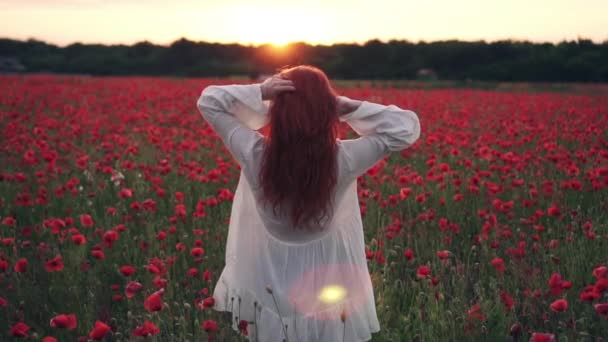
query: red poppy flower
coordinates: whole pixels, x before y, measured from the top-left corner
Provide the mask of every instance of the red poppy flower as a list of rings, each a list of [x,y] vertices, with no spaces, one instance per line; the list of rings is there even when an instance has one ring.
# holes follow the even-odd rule
[[[177,204],[175,207],[174,211],[174,215],[178,218],[184,220],[187,214],[186,208],[184,204]]]
[[[410,261],[414,259],[415,257],[413,250],[412,250],[408,248],[404,251],[404,255],[408,261]]]
[[[127,276],[127,277],[132,275],[136,272],[136,268],[132,266],[128,265],[127,265],[119,267],[119,270],[122,274],[123,276]]]
[[[77,324],[77,319],[75,314],[61,314],[56,316],[50,320],[50,326],[52,327],[61,328],[65,328],[69,330],[72,330],[76,328]]]
[[[608,291],[608,278],[601,278],[597,280],[594,286],[595,290],[600,293],[603,293],[604,291]]]
[[[512,297],[505,291],[504,290],[500,290],[499,293],[500,293],[501,301],[504,306],[506,311],[507,311],[511,310],[514,306],[514,301]]]
[[[30,328],[27,324],[20,322],[18,322],[11,327],[10,331],[10,335],[16,337],[28,337],[28,332]]]
[[[123,188],[119,193],[119,197],[122,198],[129,198],[133,196],[133,190],[128,188]]]
[[[154,200],[150,199],[145,199],[142,204],[142,205],[144,209],[145,210],[149,212],[155,212],[157,211],[156,207],[156,203]]]
[[[201,303],[201,305],[203,309],[207,308],[212,307],[215,305],[215,299],[212,297],[206,297]]]
[[[442,261],[447,261],[446,259],[449,257],[450,253],[448,250],[443,250],[441,251],[437,251],[436,254]]]
[[[143,287],[144,286],[140,283],[135,281],[131,281],[126,285],[125,290],[125,294],[127,298],[131,298],[137,294]]]
[[[135,336],[143,337],[156,335],[160,333],[160,329],[153,323],[149,321],[145,320],[142,326],[139,326],[134,329],[132,333],[134,337]]]
[[[112,248],[112,246],[118,239],[118,233],[114,230],[112,230],[110,229],[103,234],[103,238],[102,240],[104,244],[105,245],[109,248]]]
[[[550,292],[554,295],[560,295],[563,291],[563,289],[567,289],[571,287],[572,283],[568,281],[564,281],[561,276],[557,273],[553,273],[550,278],[549,283],[549,284],[551,288]]]
[[[157,292],[155,292],[146,298],[144,302],[144,307],[147,311],[152,312],[159,311],[163,308],[163,304],[161,296],[161,294]]]
[[[80,215],[80,221],[82,226],[85,227],[92,227],[94,224],[93,220],[91,216],[87,214],[84,214]]]
[[[86,244],[87,240],[85,236],[79,233],[72,235],[71,238],[72,242],[77,245],[81,245]]]
[[[551,309],[556,312],[562,312],[568,309],[568,304],[567,300],[563,299],[558,299],[551,303],[550,306]]]
[[[587,301],[591,302],[597,299],[599,299],[601,294],[598,291],[597,292],[593,286],[592,289],[589,291],[585,291],[579,294],[579,299],[582,301]]]
[[[200,247],[195,247],[191,249],[190,253],[193,257],[197,258],[202,256],[204,253],[204,249]]]
[[[597,303],[599,304],[595,304],[594,307],[596,311],[599,315],[603,316],[608,319],[608,303]]]
[[[407,198],[412,192],[412,188],[408,187],[404,187],[406,188],[401,188],[399,194],[400,199],[403,200]]]
[[[101,340],[111,331],[110,326],[101,321],[96,321],[94,326],[92,330],[91,330],[88,337],[94,340]]]
[[[503,258],[496,257],[492,259],[491,264],[495,269],[497,272],[502,273],[506,270],[506,269]]]
[[[421,265],[417,270],[417,277],[421,279],[423,279],[430,275],[431,273],[431,268],[426,265]]]
[[[16,220],[12,217],[8,216],[10,217],[6,217],[2,220],[2,224],[8,226],[16,226]]]
[[[245,336],[248,336],[248,322],[245,320],[240,320],[238,326],[239,331]]]
[[[105,254],[102,250],[98,249],[95,249],[91,251],[91,254],[94,258],[99,259],[105,259]]]
[[[481,312],[481,308],[479,303],[478,303],[474,305],[468,310],[468,315],[471,320],[473,320],[477,319],[481,321],[485,320],[486,316],[486,315]]]
[[[28,262],[26,258],[22,258],[18,259],[14,266],[14,271],[18,273],[21,273],[26,271],[28,264]]]
[[[598,266],[600,267],[596,267],[593,271],[593,275],[598,279],[604,278],[608,278],[608,267],[604,266]]]
[[[45,263],[45,270],[48,272],[52,272],[59,271],[63,270],[64,266],[63,260],[61,255],[56,255],[56,256]]]
[[[539,333],[533,332],[531,338],[531,342],[555,342],[555,337],[553,334],[545,333]]]
[[[199,272],[197,268],[196,268],[193,267],[188,269],[186,274],[190,277],[194,277],[198,275]]]
[[[556,204],[554,204],[550,206],[547,211],[547,215],[552,216],[558,216],[560,215],[560,211]]]
[[[214,320],[206,320],[202,322],[201,326],[203,329],[205,331],[209,333],[211,332],[215,332],[218,330],[218,326],[216,321]]]

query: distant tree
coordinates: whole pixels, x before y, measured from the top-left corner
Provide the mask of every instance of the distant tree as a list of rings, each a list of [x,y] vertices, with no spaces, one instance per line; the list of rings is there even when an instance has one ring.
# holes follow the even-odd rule
[[[406,40],[391,40],[386,43],[374,38],[362,44],[344,43],[329,45],[311,45],[304,42],[291,43],[284,47],[278,47],[268,44],[258,46],[201,42],[180,38],[167,46],[157,45],[145,40],[129,46],[74,43],[63,48],[34,39],[23,41],[8,39],[0,39],[0,57],[17,59],[31,72],[83,73],[97,75],[167,75],[205,77],[243,76],[254,79],[261,75],[274,73],[278,68],[300,64],[312,64],[323,68],[331,78],[354,79],[416,79],[420,70],[431,70],[434,77],[456,80],[533,81],[608,82],[608,39],[599,44],[581,37],[576,40],[562,41],[556,44],[511,40],[504,40],[492,42],[451,40],[413,43]]]

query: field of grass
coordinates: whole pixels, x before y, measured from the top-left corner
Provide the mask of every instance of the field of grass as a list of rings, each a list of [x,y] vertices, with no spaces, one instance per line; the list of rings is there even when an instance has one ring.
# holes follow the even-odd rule
[[[400,106],[415,111],[421,120],[422,136],[415,145],[380,162],[358,179],[367,254],[381,328],[371,341],[597,341],[608,338],[608,100],[606,85],[490,85],[468,88],[461,84],[337,81],[338,92],[353,98]],[[197,111],[195,102],[206,84],[228,83],[232,80],[40,75],[0,75],[0,340],[85,341],[89,339],[105,341],[243,341],[243,332],[232,331],[229,316],[212,310],[211,295],[223,266],[231,199],[239,173],[238,165]],[[344,124],[342,138],[356,137]]]
[[[537,82],[510,82],[467,80],[407,80],[341,80],[336,83],[341,87],[348,88],[354,87],[363,88],[369,87],[376,88],[397,88],[401,89],[405,88],[418,89],[471,89],[528,92],[535,93],[542,92],[558,92],[576,94],[603,96],[608,96],[608,84],[579,83],[559,83]]]

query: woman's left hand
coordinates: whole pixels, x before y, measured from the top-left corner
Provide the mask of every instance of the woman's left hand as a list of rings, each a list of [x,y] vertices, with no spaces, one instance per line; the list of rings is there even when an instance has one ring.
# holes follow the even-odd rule
[[[262,97],[263,100],[272,100],[278,94],[284,91],[291,91],[295,90],[292,80],[284,79],[277,75],[273,76],[268,78],[260,85],[261,89]]]

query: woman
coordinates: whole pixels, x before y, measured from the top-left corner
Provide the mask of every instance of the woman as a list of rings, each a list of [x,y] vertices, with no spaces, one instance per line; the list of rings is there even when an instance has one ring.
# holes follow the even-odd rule
[[[373,289],[366,262],[362,222],[357,193],[357,177],[393,151],[403,150],[413,144],[420,136],[420,123],[415,113],[395,106],[355,100],[337,95],[323,71],[311,66],[304,65],[284,70],[260,84],[209,86],[204,89],[197,103],[199,110],[241,166],[240,179],[234,196],[226,247],[226,264],[214,290],[215,310],[232,312],[232,328],[246,332],[251,341],[368,341],[380,328],[376,313]],[[338,140],[338,122],[346,122],[361,136],[357,139]],[[268,138],[256,131],[269,124]]]

